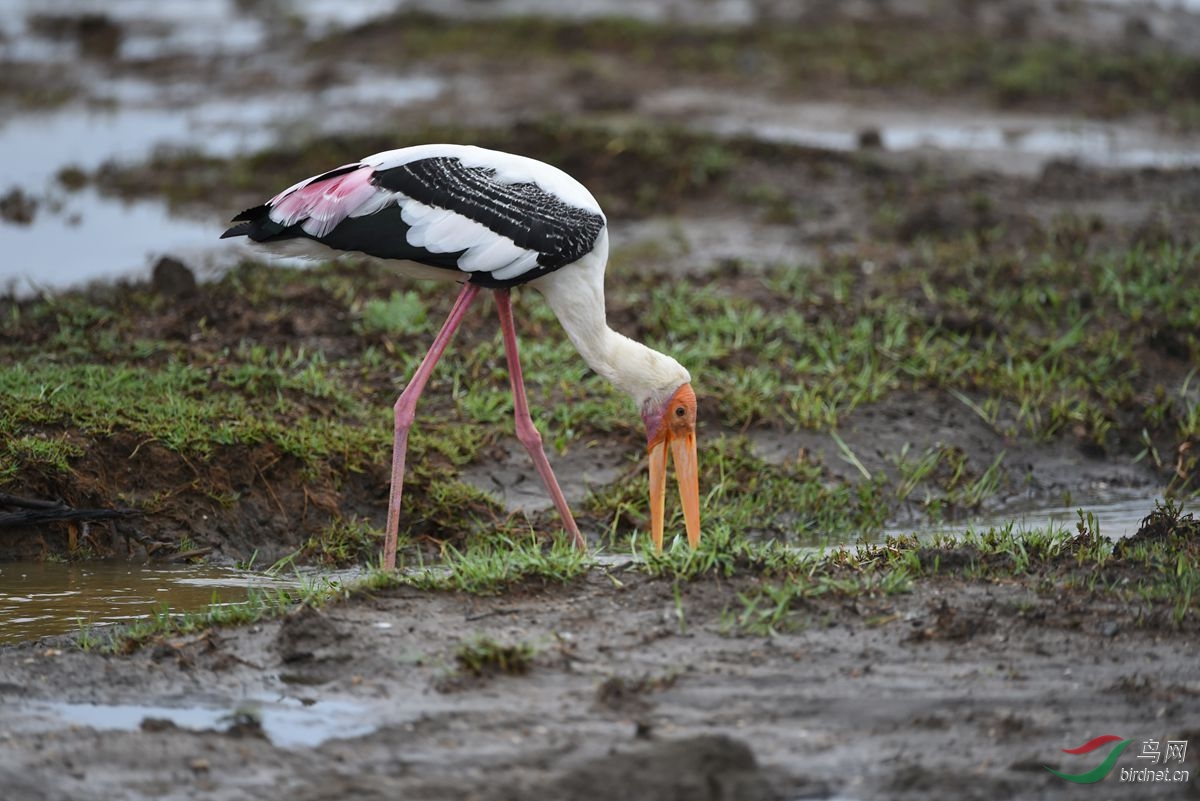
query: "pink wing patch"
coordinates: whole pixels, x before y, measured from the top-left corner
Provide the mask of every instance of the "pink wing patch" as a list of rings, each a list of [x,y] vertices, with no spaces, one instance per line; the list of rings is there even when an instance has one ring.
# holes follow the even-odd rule
[[[368,165],[362,165],[357,169],[325,179],[303,183],[281,193],[270,201],[272,219],[287,227],[302,222],[302,229],[311,237],[322,237],[374,197],[380,190],[369,182],[374,171]]]

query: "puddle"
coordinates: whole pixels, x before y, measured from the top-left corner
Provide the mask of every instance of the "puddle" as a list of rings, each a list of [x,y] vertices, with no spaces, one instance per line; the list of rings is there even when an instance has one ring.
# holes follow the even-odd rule
[[[54,730],[66,724],[104,730],[132,731],[138,729],[146,718],[171,721],[180,728],[195,730],[227,730],[240,715],[250,714],[260,721],[264,732],[273,744],[286,748],[315,747],[330,739],[357,737],[373,732],[376,726],[367,722],[370,710],[362,704],[336,700],[321,700],[306,702],[287,697],[271,698],[262,697],[249,699],[228,707],[204,706],[173,707],[126,704],[69,703],[52,701],[33,702],[14,710],[10,722],[19,717],[18,729],[23,733]]]
[[[275,578],[252,572],[205,565],[151,566],[121,561],[93,561],[84,563],[38,562],[0,563],[0,644],[20,642],[45,636],[78,631],[82,624],[98,628],[148,617],[166,608],[173,612],[200,611],[214,603],[229,604],[245,601],[251,588],[298,586],[300,578]]]
[[[721,135],[748,135],[770,141],[841,151],[858,151],[863,132],[878,134],[879,148],[882,152],[948,154],[976,166],[1013,174],[1035,175],[1051,160],[1072,160],[1098,167],[1179,169],[1200,166],[1200,148],[1194,138],[1170,136],[1147,125],[1110,123],[1053,116],[935,108],[916,110],[858,106],[842,103],[782,103],[763,97],[734,96],[705,89],[679,89],[646,100],[645,107],[658,113],[690,120],[691,124]]]
[[[269,144],[271,131],[264,129],[278,110],[278,103],[267,104],[269,109],[254,105],[243,111],[239,104],[228,101],[215,101],[184,109],[127,107],[115,109],[96,109],[72,106],[49,112],[31,113],[10,119],[0,127],[0,144],[6,157],[0,164],[0,186],[18,185],[34,192],[42,190],[64,166],[74,166],[90,171],[107,161],[148,157],[156,147],[183,147],[194,145],[213,155],[227,155]],[[125,92],[130,92],[129,84],[123,84]]]
[[[106,199],[90,188],[64,199],[60,213],[40,215],[36,224],[28,226],[0,225],[0,247],[14,256],[0,263],[0,292],[24,297],[45,290],[61,290],[94,280],[121,278],[143,279],[160,256],[168,254],[180,259],[201,274],[206,276],[235,261],[240,254],[235,248],[224,253],[213,249],[219,226],[171,216],[164,205],[149,201],[122,202]]]
[[[1083,502],[1069,506],[1036,507],[1025,510],[1008,511],[1002,514],[989,515],[953,523],[898,527],[885,529],[878,538],[880,542],[887,536],[905,536],[914,534],[923,541],[937,535],[961,536],[969,530],[984,531],[992,527],[1003,528],[1011,523],[1016,531],[1051,528],[1075,533],[1079,509],[1094,516],[1101,535],[1113,541],[1129,537],[1139,530],[1142,520],[1154,510],[1156,502],[1162,503],[1162,497],[1133,496],[1096,503]]]
[[[171,254],[204,275],[219,271],[243,255],[239,247],[217,243],[227,217],[195,220],[171,215],[163,204],[147,201],[126,203],[92,190],[71,193],[57,183],[57,174],[67,166],[92,171],[108,161],[144,161],[160,148],[189,149],[220,157],[260,149],[284,137],[327,133],[365,125],[404,106],[438,97],[444,91],[443,81],[427,75],[386,75],[347,67],[339,71],[339,83],[319,89],[289,89],[284,85],[266,93],[230,99],[215,96],[208,75],[160,80],[120,77],[122,62],[168,55],[241,55],[251,59],[280,31],[273,3],[264,5],[261,14],[239,0],[198,0],[186,3],[164,3],[157,0],[122,0],[104,5],[103,13],[120,28],[119,46],[111,59],[80,69],[79,43],[71,36],[43,35],[29,21],[36,15],[69,17],[97,13],[95,0],[8,0],[0,6],[0,59],[10,64],[51,63],[80,76],[84,89],[80,100],[53,110],[26,112],[0,120],[0,196],[17,187],[38,202],[30,225],[0,220],[0,290],[25,295],[44,289],[57,290],[95,280],[143,277],[160,255]],[[394,10],[394,0],[297,0],[288,4],[288,18],[315,36],[333,27],[357,25]],[[305,33],[293,30],[289,35],[300,41]]]
[[[71,17],[100,12],[119,26],[120,36],[114,54],[118,58],[150,58],[166,53],[211,51],[232,53],[251,50],[263,41],[264,31],[260,20],[231,12],[234,4],[225,0],[191,0],[187,3],[156,0],[122,0],[105,4],[101,10],[93,0],[6,0],[0,16],[0,29],[6,36],[6,43],[0,53],[13,60],[51,62],[74,56],[79,48],[69,37],[56,41],[31,31],[27,20],[32,16]]]
[[[1132,7],[1151,7],[1168,10],[1181,10],[1193,12],[1200,12],[1200,0],[1087,0],[1090,4]]]
[[[103,4],[102,13],[121,28],[121,36],[114,56],[123,59],[148,59],[170,54],[211,53],[233,54],[252,53],[283,27],[273,15],[280,10],[277,4],[264,2],[262,14],[255,14],[252,5],[232,0],[189,0],[185,2],[164,2],[160,0],[117,0]],[[27,20],[31,15],[72,16],[98,13],[97,0],[5,0],[0,13],[0,30],[6,37],[0,54],[13,60],[51,62],[74,57],[78,48],[73,41],[54,41],[30,32]],[[286,11],[289,22],[299,22],[309,34],[321,35],[335,28],[355,26],[396,10],[396,0],[288,0]]]
[[[72,105],[46,112],[31,112],[0,122],[0,145],[6,157],[0,163],[0,187],[18,185],[35,192],[44,189],[66,165],[91,171],[106,162],[147,158],[156,148],[195,149],[208,155],[225,156],[257,149],[272,143],[278,134],[299,128],[319,133],[338,131],[337,116],[330,111],[365,111],[373,106],[388,105],[388,112],[413,103],[436,98],[443,90],[443,81],[427,75],[377,78],[364,73],[347,82],[318,91],[277,93],[269,97],[193,102],[197,87],[161,86],[139,80],[110,81],[96,89],[100,106]],[[321,112],[322,125],[305,125],[315,108]],[[347,113],[348,118],[361,123],[361,116]]]
[[[122,82],[106,87],[109,95],[137,103],[108,110],[74,106],[45,113],[29,114],[0,123],[0,151],[6,154],[0,165],[0,194],[16,186],[40,201],[31,225],[18,225],[0,221],[0,248],[7,256],[0,264],[0,291],[10,289],[21,295],[39,288],[59,289],[99,279],[142,276],[163,253],[173,255],[206,274],[238,258],[238,248],[217,245],[226,219],[194,220],[171,215],[162,203],[147,201],[127,202],[103,196],[93,188],[71,193],[57,186],[56,174],[67,165],[91,171],[108,161],[146,159],[157,147],[194,148],[210,155],[227,156],[264,147],[316,107],[344,110],[373,105],[390,109],[437,97],[443,84],[427,76],[353,82],[313,94],[294,93],[245,101],[210,101],[183,108],[162,107],[154,87],[138,82]],[[330,114],[328,120],[356,119],[354,114]]]

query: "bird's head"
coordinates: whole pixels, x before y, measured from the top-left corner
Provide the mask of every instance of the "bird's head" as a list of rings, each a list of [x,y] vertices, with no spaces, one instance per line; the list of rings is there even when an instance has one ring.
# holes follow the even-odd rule
[[[684,383],[664,400],[649,399],[642,407],[642,414],[646,425],[649,461],[649,477],[652,535],[656,550],[662,550],[668,447],[674,456],[675,468],[689,543],[693,547],[698,546],[700,537],[699,489],[696,438],[696,397],[690,383]]]

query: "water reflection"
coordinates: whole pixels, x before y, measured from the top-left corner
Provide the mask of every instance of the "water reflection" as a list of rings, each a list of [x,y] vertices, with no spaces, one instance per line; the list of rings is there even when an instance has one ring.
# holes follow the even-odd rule
[[[68,193],[55,178],[66,167],[92,171],[109,161],[138,161],[149,157],[158,147],[191,148],[209,155],[224,156],[256,150],[270,144],[279,133],[316,108],[345,110],[371,106],[390,109],[438,96],[443,84],[431,77],[413,76],[363,80],[327,89],[312,97],[305,93],[285,93],[248,102],[217,100],[176,107],[160,96],[158,88],[140,81],[115,82],[106,88],[113,99],[123,103],[115,109],[79,105],[0,121],[0,195],[15,186],[38,201],[32,224],[18,225],[0,220],[0,248],[7,256],[0,264],[0,291],[14,290],[21,295],[38,288],[59,289],[97,279],[141,276],[159,255],[170,254],[207,273],[226,265],[240,256],[238,248],[217,246],[227,216],[196,220],[171,215],[164,203],[148,201],[129,202],[107,197],[94,188]],[[330,121],[362,120],[349,112],[328,115]]]
[[[957,154],[977,164],[1007,172],[1034,173],[1051,160],[1075,160],[1098,167],[1179,169],[1200,166],[1200,152],[1189,142],[1125,125],[1062,119],[1007,120],[1000,116],[974,123],[932,119],[924,121],[892,119],[887,112],[867,109],[848,109],[841,127],[831,120],[827,128],[797,112],[795,121],[765,120],[757,124],[740,119],[719,119],[710,121],[710,126],[722,134],[749,134],[763,139],[820,148],[847,151],[858,149],[864,131],[872,132],[883,151],[898,152],[926,151]]]
[[[194,730],[225,729],[241,714],[248,713],[261,722],[263,731],[274,745],[286,748],[314,747],[330,739],[360,736],[374,731],[369,708],[351,701],[325,700],[304,702],[288,697],[257,697],[229,706],[156,706],[137,704],[100,704],[38,701],[20,706],[21,719],[17,728],[23,732],[55,730],[65,722],[101,730],[135,730],[148,718],[171,721],[181,728]]]
[[[95,627],[129,622],[166,609],[175,612],[204,610],[212,603],[226,604],[244,601],[251,587],[295,586],[296,580],[278,580],[256,573],[206,565],[146,565],[122,561],[93,561],[84,563],[38,562],[0,563],[0,643],[16,642],[75,631],[83,624]]]
[[[1111,540],[1124,539],[1137,533],[1143,521],[1163,499],[1138,495],[1133,497],[1116,499],[1101,503],[1048,507],[1032,507],[1026,510],[1009,510],[1002,514],[981,517],[954,523],[889,528],[884,530],[879,537],[880,542],[887,536],[916,534],[920,539],[927,539],[937,535],[960,536],[969,530],[986,531],[990,528],[1002,528],[1011,525],[1015,531],[1050,529],[1074,533],[1081,509],[1087,514],[1091,514],[1101,536]]]

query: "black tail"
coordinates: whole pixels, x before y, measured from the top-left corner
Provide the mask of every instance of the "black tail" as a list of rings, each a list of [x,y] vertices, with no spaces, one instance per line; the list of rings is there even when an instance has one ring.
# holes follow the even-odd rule
[[[225,231],[220,237],[222,239],[241,236],[249,236],[252,230],[254,224],[247,222],[232,226]]]
[[[278,234],[284,229],[269,218],[270,205],[264,204],[243,211],[233,218],[232,222],[240,223],[229,228],[221,235],[220,239],[242,236],[247,236],[254,240],[259,241]]]

